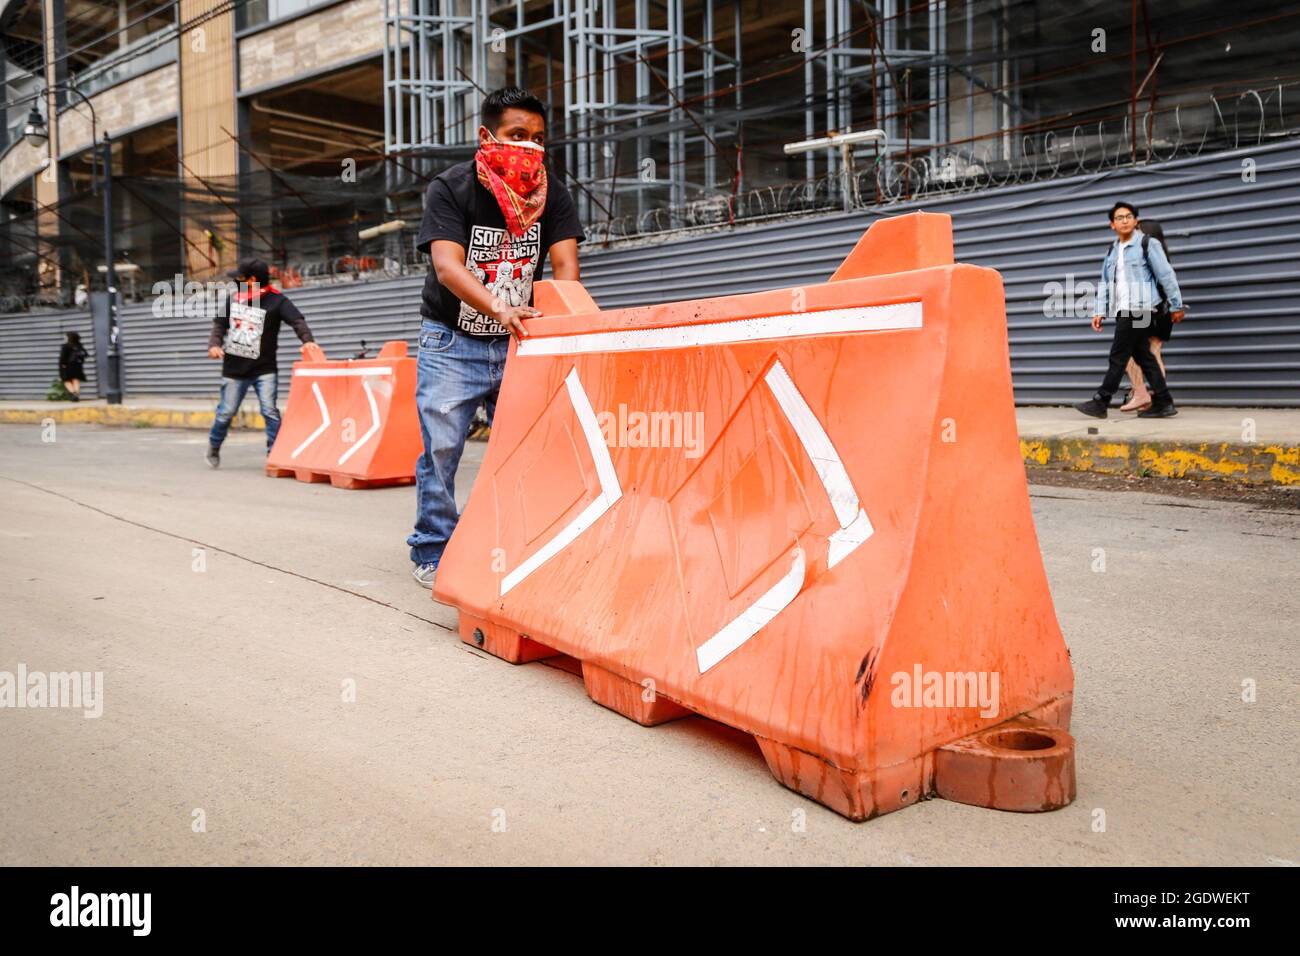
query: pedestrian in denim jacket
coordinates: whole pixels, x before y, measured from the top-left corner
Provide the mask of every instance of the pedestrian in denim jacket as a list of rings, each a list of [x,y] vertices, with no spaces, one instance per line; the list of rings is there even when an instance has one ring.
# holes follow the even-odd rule
[[[1172,317],[1167,300],[1152,314],[1153,321],[1148,340],[1152,351],[1162,371],[1168,380],[1168,372],[1162,356],[1163,346],[1171,340],[1175,321]],[[1139,366],[1131,358],[1126,369],[1131,385],[1120,408],[1122,412],[1142,411],[1150,407],[1152,400]],[[1169,249],[1161,224],[1153,220],[1143,218],[1138,221],[1144,247],[1156,241],[1161,245],[1161,250],[1167,258]]]
[[[1184,308],[1176,277],[1160,242],[1150,242],[1144,254],[1141,232],[1137,229],[1138,209],[1128,202],[1116,202],[1109,212],[1110,224],[1117,237],[1103,262],[1096,307],[1091,323],[1094,330],[1101,331],[1105,318],[1113,318],[1116,323],[1106,376],[1091,400],[1074,405],[1077,410],[1092,417],[1106,418],[1111,400],[1119,386],[1130,358],[1140,367],[1152,396],[1151,407],[1137,413],[1139,417],[1173,417],[1177,412],[1162,369],[1150,347],[1154,313],[1162,301],[1166,302],[1174,322],[1183,320]]]

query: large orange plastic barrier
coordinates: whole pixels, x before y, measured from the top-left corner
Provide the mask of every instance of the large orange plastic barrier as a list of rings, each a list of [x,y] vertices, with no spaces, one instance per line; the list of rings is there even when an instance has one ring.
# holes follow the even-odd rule
[[[415,398],[416,364],[403,340],[385,343],[376,359],[328,361],[315,342],[302,345],[303,360],[294,363],[290,389],[280,429],[266,465],[267,474],[274,477],[293,477],[306,482],[329,482],[340,488],[360,488],[414,483],[415,465],[422,449]]]
[[[516,663],[563,652],[580,660],[588,693],[598,702],[647,725],[695,712],[753,734],[779,781],[857,820],[936,796],[1014,811],[1062,807],[1075,797],[1073,744],[1067,731],[1074,681],[1037,545],[1014,415],[1002,284],[996,271],[953,263],[950,219],[920,213],[874,223],[828,284],[602,313],[578,282],[539,282],[528,339],[512,346],[486,459],[436,577],[436,599],[459,607],[461,638]]]

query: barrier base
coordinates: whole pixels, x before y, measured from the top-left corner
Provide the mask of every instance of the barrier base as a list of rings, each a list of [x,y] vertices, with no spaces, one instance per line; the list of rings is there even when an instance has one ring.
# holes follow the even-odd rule
[[[956,802],[1015,812],[1043,812],[1062,808],[1072,802],[1076,795],[1074,740],[1064,728],[1027,717],[1019,717],[954,742],[935,752],[934,795]]]
[[[1015,812],[1041,812],[1063,808],[1075,799],[1074,742],[1067,730],[1022,716],[954,742],[914,760],[870,773],[849,771],[832,766],[816,756],[761,737],[755,737],[771,772],[783,785],[810,798],[854,821],[866,820],[932,797],[993,809]]]
[[[459,633],[462,641],[508,662],[519,664],[557,656],[559,652],[499,625],[462,613],[459,618]]]
[[[271,477],[281,478],[286,477],[307,483],[329,483],[336,487],[349,490],[414,484],[414,476],[379,479],[365,479],[308,469],[288,469],[266,465],[266,474]]]
[[[639,683],[613,673],[600,667],[584,661],[581,667],[587,693],[593,701],[626,717],[644,726],[652,726],[689,716],[692,711],[654,692],[653,682]]]
[[[757,735],[753,735],[772,775],[783,785],[854,821],[864,821],[934,797],[1010,812],[1044,812],[1068,806],[1076,797],[1074,741],[1068,731],[1072,699],[1067,695],[1024,714],[988,728],[900,764],[871,771],[845,770],[805,751]],[[695,712],[655,692],[652,684],[633,681],[588,661],[578,660],[588,696],[595,702],[643,726],[653,726],[690,716]],[[461,612],[458,629],[462,641],[510,663],[520,664],[563,655],[557,650],[500,625]]]
[[[771,773],[781,784],[818,802],[854,821],[863,821],[917,802],[927,797],[928,756],[873,772],[845,770],[835,767],[814,755],[762,737],[755,737]]]
[[[981,807],[1013,812],[1041,812],[1059,809],[1073,802],[1076,796],[1074,741],[1068,730],[1072,700],[1067,697],[946,745],[905,763],[871,772],[842,770],[815,756],[761,737],[755,737],[772,774],[785,786],[831,808],[851,820],[862,821],[934,797]]]

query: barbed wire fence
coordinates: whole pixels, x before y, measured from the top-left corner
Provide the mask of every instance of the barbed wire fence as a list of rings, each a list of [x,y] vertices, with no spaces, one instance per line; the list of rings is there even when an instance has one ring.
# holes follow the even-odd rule
[[[721,194],[703,197],[678,207],[660,207],[641,214],[615,217],[594,224],[587,230],[590,241],[609,245],[664,238],[665,233],[680,233],[805,214],[869,208],[1069,177],[1095,175],[1111,170],[1196,157],[1204,153],[1257,146],[1300,134],[1300,115],[1288,115],[1287,100],[1300,97],[1300,83],[1280,84],[1229,95],[1209,95],[1207,100],[1140,112],[1135,134],[1131,119],[1081,124],[1024,135],[998,134],[974,143],[958,142],[929,148],[925,154],[911,155],[890,152],[859,162],[851,175],[844,171],[807,180],[757,188],[733,195]],[[1013,159],[997,157],[1016,139]]]

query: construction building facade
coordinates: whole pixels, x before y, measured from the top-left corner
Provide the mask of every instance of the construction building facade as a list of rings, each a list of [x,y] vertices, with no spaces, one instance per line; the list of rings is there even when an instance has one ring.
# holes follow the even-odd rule
[[[425,185],[440,169],[473,156],[482,96],[507,83],[528,87],[548,104],[550,166],[572,194],[592,240],[607,248],[791,217],[874,209],[931,195],[964,193],[1279,141],[1296,133],[1294,50],[1300,11],[1260,0],[1074,0],[275,0],[0,0],[0,313],[69,307],[105,284],[103,141],[109,139],[114,267],[123,301],[145,301],[158,282],[220,280],[242,255],[265,258],[285,287],[396,277],[423,269],[412,245]],[[791,145],[869,129],[881,135],[854,145],[789,151]],[[361,231],[385,223],[389,229],[364,240]]]

